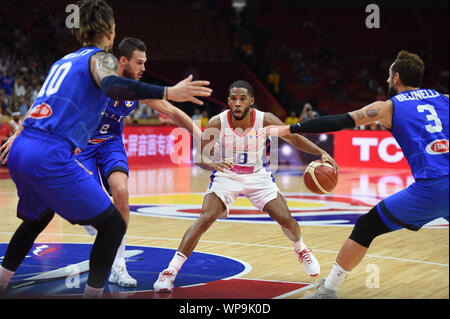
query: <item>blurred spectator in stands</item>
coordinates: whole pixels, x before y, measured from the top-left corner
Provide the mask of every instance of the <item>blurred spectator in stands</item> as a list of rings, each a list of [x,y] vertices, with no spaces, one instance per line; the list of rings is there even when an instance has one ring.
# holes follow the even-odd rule
[[[9,115],[11,115],[11,111],[8,104],[8,100],[5,93],[4,89],[0,88],[0,114]]]
[[[313,109],[312,105],[309,103],[305,103],[302,111],[299,117],[299,122],[300,122],[320,116],[319,115],[319,113]]]
[[[139,105],[133,114],[133,119],[137,121],[142,119],[145,120],[152,118],[152,109],[144,102],[140,102]]]
[[[316,81],[315,77],[314,77],[309,69],[308,69],[301,75],[300,79],[301,83],[308,84],[314,84]]]
[[[0,59],[0,74],[6,74],[7,71],[9,67],[9,57],[6,51],[2,53],[1,52]]]
[[[267,78],[267,83],[268,83],[270,87],[272,92],[276,95],[278,95],[280,92],[280,75],[277,69],[272,69]]]
[[[25,84],[23,79],[20,78],[15,82],[14,87],[14,96],[19,97],[24,97],[26,93],[26,91]]]
[[[12,134],[14,134],[22,123],[21,116],[20,112],[13,112],[12,114],[12,118],[9,123],[9,124],[11,128]]]
[[[383,101],[387,100],[387,98],[382,87],[380,86],[377,87],[377,91],[376,100],[379,101]]]
[[[29,106],[24,96],[22,96],[17,99],[18,104],[18,111],[20,112],[21,116],[25,116],[29,108]],[[16,111],[15,109],[14,112]]]
[[[209,116],[207,111],[205,110],[204,110],[201,115],[200,122],[200,124],[201,128],[205,128],[209,120]]]
[[[30,84],[31,85],[28,85],[26,97],[33,103],[37,96],[38,92],[38,90]]]
[[[15,82],[13,77],[11,68],[9,69],[8,69],[5,76],[3,77],[1,85],[5,93],[8,100],[8,106],[11,106],[13,94],[13,90]]]
[[[199,121],[201,118],[201,114],[200,109],[196,108],[195,107],[193,115],[191,117],[193,121]]]
[[[0,141],[2,146],[12,134],[11,131],[9,124],[5,123],[3,119],[3,117],[0,113]]]
[[[292,110],[289,114],[289,115],[285,120],[285,124],[288,125],[299,123],[300,121],[299,117],[298,117],[296,112]]]
[[[177,126],[175,122],[163,114],[162,113],[158,113],[158,118],[160,125],[175,126]]]

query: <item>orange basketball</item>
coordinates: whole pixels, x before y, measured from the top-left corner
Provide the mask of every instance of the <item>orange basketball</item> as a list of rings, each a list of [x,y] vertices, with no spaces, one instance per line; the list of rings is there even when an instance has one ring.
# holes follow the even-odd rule
[[[307,188],[312,192],[318,194],[325,194],[331,192],[335,187],[337,183],[338,179],[338,174],[335,173],[332,165],[326,162],[322,162],[321,160],[316,160],[308,164],[304,172],[304,183]]]

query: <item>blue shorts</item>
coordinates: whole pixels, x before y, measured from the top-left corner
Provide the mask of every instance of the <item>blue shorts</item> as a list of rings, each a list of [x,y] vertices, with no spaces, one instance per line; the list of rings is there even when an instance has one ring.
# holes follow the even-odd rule
[[[73,224],[94,224],[110,215],[115,209],[109,197],[98,183],[76,162],[71,145],[66,140],[35,129],[25,128],[15,140],[10,150],[7,164],[11,176],[16,185],[19,198],[17,212],[19,218],[32,222],[38,220],[43,212],[50,209]]]
[[[405,189],[394,194],[386,198],[377,205],[378,212],[382,220],[390,229],[395,230],[403,228],[416,231],[426,224],[436,219],[442,217],[449,221],[449,176],[443,176],[442,178],[432,179],[419,179]]]
[[[103,184],[106,190],[111,194],[110,188],[107,181],[112,172],[121,171],[128,175],[129,171],[128,161],[124,145],[121,137],[115,136],[97,144],[91,144],[82,150],[83,151],[76,156],[77,160],[90,171],[98,182]]]

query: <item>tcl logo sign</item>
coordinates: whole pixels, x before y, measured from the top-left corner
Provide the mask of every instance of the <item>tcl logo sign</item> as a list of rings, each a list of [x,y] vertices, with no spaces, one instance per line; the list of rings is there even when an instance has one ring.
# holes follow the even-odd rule
[[[384,161],[390,163],[394,163],[398,162],[402,160],[404,156],[397,142],[393,137],[389,137],[385,138],[380,141],[375,137],[352,137],[352,145],[360,147],[360,161],[365,162],[370,161],[370,147],[376,147],[378,156]],[[388,149],[391,145],[396,149],[393,154],[388,153]]]
[[[403,153],[397,142],[388,131],[363,131],[349,130],[335,133],[335,148],[334,157],[340,166],[364,167],[369,168],[409,168]]]

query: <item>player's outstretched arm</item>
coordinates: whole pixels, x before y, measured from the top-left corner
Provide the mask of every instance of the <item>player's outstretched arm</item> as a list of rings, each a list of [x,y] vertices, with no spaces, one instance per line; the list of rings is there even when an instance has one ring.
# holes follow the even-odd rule
[[[359,110],[348,113],[336,115],[324,116],[319,117],[299,123],[290,125],[278,125],[266,127],[263,133],[267,135],[283,136],[294,133],[321,133],[338,131],[344,129],[353,128],[362,125],[372,123],[378,121],[390,130],[392,126],[393,103],[390,99],[386,101],[378,101],[364,107]]]
[[[207,97],[211,95],[212,90],[205,86],[209,85],[209,81],[192,81],[192,75],[176,84],[175,86],[169,87],[153,85],[123,77],[119,77],[117,73],[118,67],[118,61],[116,57],[110,53],[101,51],[95,54],[91,57],[90,66],[90,70],[95,82],[105,93],[109,97],[113,99],[120,100],[155,99],[169,99],[178,102],[184,102],[189,101],[198,104],[204,104],[195,96]]]
[[[189,133],[199,140],[200,140],[202,134],[201,130],[198,126],[187,114],[167,101],[161,100],[152,99],[150,100],[144,100],[145,103],[157,111],[163,114],[175,122],[176,125],[184,128],[189,131]]]
[[[336,173],[338,173],[338,166],[334,159],[324,150],[319,147],[304,137],[298,134],[293,134],[289,133],[280,137],[298,149],[304,152],[316,155],[321,157],[322,161],[329,162],[333,167]],[[264,115],[264,128],[269,127],[284,127],[283,122],[277,117],[274,114],[266,112]]]

